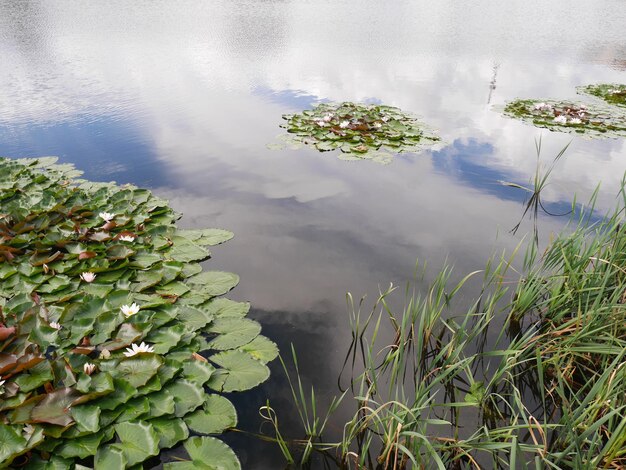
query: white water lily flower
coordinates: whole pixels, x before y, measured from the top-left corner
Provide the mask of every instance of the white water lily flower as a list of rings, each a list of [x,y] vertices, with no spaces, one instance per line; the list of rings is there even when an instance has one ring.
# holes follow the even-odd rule
[[[88,362],[84,364],[83,369],[85,374],[90,375],[96,370],[96,365]]]
[[[155,348],[143,342],[139,346],[135,343],[131,344],[131,348],[126,348],[126,352],[122,353],[127,357],[131,357],[141,353],[153,353]]]
[[[111,213],[105,212],[100,212],[99,215],[100,218],[107,222],[111,221],[116,215]]]
[[[570,119],[569,123],[572,124],[580,124],[582,123],[581,119],[577,118],[574,118]]]
[[[121,308],[122,313],[128,318],[129,317],[139,312],[140,308],[136,303],[132,303],[129,307],[129,305],[122,305]]]
[[[49,326],[57,330],[59,330],[63,327],[57,322],[51,322],[50,321]]]
[[[332,115],[330,114],[328,114],[324,116],[323,119],[324,122],[328,122],[331,121],[332,117]]]
[[[348,127],[349,123],[349,121],[342,121],[339,125],[340,128],[344,128]]]
[[[548,111],[552,110],[552,106],[544,102],[539,102],[541,103],[536,103],[534,106],[534,110],[543,111]]]
[[[317,120],[319,121],[315,121],[318,126],[323,127],[327,126],[327,123],[322,120]]]
[[[382,119],[383,122],[387,122],[390,118],[387,116],[383,116]]]
[[[379,128],[383,127],[382,126],[382,123],[378,122],[375,122],[374,125],[374,127]]]
[[[567,122],[567,118],[564,116],[566,115],[560,115],[556,117],[555,116],[554,121],[555,123],[564,124],[568,123]]]
[[[35,430],[35,429],[32,425],[28,424],[26,424],[23,429],[23,434],[26,439],[28,439],[34,434]]]
[[[100,352],[100,356],[98,356],[102,359],[106,359],[105,360],[110,358],[111,354],[109,350],[108,349],[104,349]]]
[[[135,239],[135,237],[131,235],[122,235],[124,236],[120,236],[119,239],[120,241],[129,242],[133,242]]]
[[[84,272],[80,274],[80,278],[84,281],[88,283],[90,283],[94,281],[96,277],[97,277],[95,273],[91,272]]]

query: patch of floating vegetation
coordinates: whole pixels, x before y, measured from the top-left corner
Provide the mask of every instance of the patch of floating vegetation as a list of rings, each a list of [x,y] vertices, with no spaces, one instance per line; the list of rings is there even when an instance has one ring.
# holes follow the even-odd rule
[[[287,114],[282,117],[288,122],[282,126],[291,134],[282,139],[284,144],[270,144],[270,148],[282,148],[286,145],[294,149],[303,144],[312,145],[320,151],[341,150],[340,158],[346,160],[371,160],[381,163],[390,163],[394,153],[414,152],[439,140],[438,136],[427,134],[416,118],[394,107],[381,105],[366,105],[347,102],[338,104],[322,103],[309,110],[296,114]]]
[[[626,85],[622,84],[597,84],[593,85],[589,85],[576,88],[579,93],[591,95],[600,98],[609,104],[624,107],[626,107]]]
[[[237,424],[236,408],[220,393],[247,390],[269,378],[267,363],[277,356],[276,344],[259,334],[262,326],[246,317],[250,305],[220,297],[239,283],[237,274],[202,270],[199,262],[209,257],[208,246],[228,241],[233,233],[221,229],[181,230],[174,225],[179,216],[167,204],[144,189],[76,179],[81,174],[70,165],[58,165],[53,158],[0,160],[0,467],[39,469],[94,469],[142,468],[141,463],[182,442],[189,458],[163,464],[165,469],[211,468],[240,469],[238,458],[225,443],[207,434],[217,434]]]
[[[550,100],[543,101],[530,99],[524,100],[520,99],[508,103],[504,109],[504,114],[531,123],[536,126],[546,128],[552,131],[569,132],[584,134],[595,137],[626,137],[626,115],[618,111],[604,109],[594,106],[588,106],[584,104]]]

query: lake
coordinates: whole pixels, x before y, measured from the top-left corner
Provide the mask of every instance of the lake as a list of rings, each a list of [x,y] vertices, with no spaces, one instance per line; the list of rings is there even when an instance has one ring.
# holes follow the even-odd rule
[[[403,287],[413,279],[416,261],[428,262],[427,278],[432,278],[446,260],[459,276],[483,267],[491,253],[514,249],[533,229],[528,219],[516,234],[509,232],[523,214],[524,191],[502,185],[502,180],[527,185],[537,169],[536,140],[541,138],[544,167],[571,141],[542,195],[551,212],[566,212],[574,199],[583,204],[601,183],[596,207],[600,213],[611,209],[626,167],[625,139],[594,139],[543,130],[501,115],[505,102],[518,98],[590,100],[576,94],[575,87],[593,83],[626,83],[626,4],[625,0],[554,2],[438,1],[355,2],[319,0],[94,2],[42,1],[0,1],[0,155],[13,157],[54,155],[84,171],[86,179],[136,184],[170,200],[174,208],[184,214],[181,224],[186,227],[220,227],[235,231],[235,239],[214,249],[208,266],[238,273],[242,281],[229,297],[252,302],[252,314],[288,358],[290,342],[296,347],[306,383],[314,383],[324,398],[336,393],[336,382],[350,338],[345,293],[373,300],[390,282],[401,287],[393,305],[403,305]],[[282,115],[307,109],[318,101],[384,103],[415,114],[443,139],[427,151],[396,156],[388,166],[366,161],[343,161],[311,148],[269,150],[281,133]],[[234,398],[240,417],[240,429],[259,432],[258,409],[268,397],[276,409],[283,411],[288,429],[296,422],[281,366],[275,361],[269,383]],[[224,437],[236,449],[244,468],[273,469],[284,465],[277,449],[242,433]],[[539,217],[540,237],[560,231],[567,217]]]

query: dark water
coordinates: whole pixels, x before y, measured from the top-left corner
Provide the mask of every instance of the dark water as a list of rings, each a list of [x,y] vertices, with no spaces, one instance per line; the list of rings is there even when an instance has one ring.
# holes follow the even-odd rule
[[[356,2],[311,0],[221,1],[0,1],[0,156],[56,155],[83,170],[88,179],[128,182],[151,188],[184,214],[183,225],[191,227],[224,227],[236,232],[235,240],[214,249],[210,267],[237,272],[243,280],[230,297],[253,302],[253,316],[264,323],[264,332],[286,349],[292,341],[300,354],[303,373],[327,397],[332,394],[348,338],[345,292],[373,297],[390,282],[402,286],[412,278],[416,259],[427,260],[433,274],[447,258],[461,274],[480,268],[493,251],[514,249],[532,226],[526,223],[515,236],[508,232],[521,216],[524,193],[501,185],[501,180],[526,184],[536,169],[535,139],[542,137],[542,163],[547,164],[566,143],[572,142],[543,196],[555,211],[568,207],[574,195],[584,202],[600,182],[599,211],[610,209],[626,166],[625,140],[594,140],[543,131],[503,117],[499,112],[505,102],[519,97],[576,99],[575,86],[598,82],[626,82],[626,4],[625,0],[555,2],[437,1]],[[265,148],[280,134],[281,114],[304,109],[317,100],[382,102],[419,115],[444,138],[442,144],[426,152],[399,156],[389,165],[346,161],[308,149],[276,151]],[[235,397],[243,430],[258,432],[257,411],[267,398],[285,413],[286,425],[296,417],[288,406],[286,381],[275,362],[271,380],[255,391]],[[226,437],[240,455],[244,468],[273,469],[283,464],[275,449],[241,434]],[[563,219],[541,218],[541,234],[560,230]]]

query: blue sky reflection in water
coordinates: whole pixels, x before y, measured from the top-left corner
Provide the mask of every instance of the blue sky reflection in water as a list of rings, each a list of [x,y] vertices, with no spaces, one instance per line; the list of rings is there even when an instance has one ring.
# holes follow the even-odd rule
[[[283,347],[292,341],[310,353],[304,361],[304,372],[319,373],[321,363],[328,383],[315,376],[318,385],[331,388],[343,358],[346,326],[345,292],[372,297],[389,282],[402,285],[413,276],[415,259],[428,260],[433,272],[447,258],[461,273],[481,268],[492,251],[515,248],[531,225],[526,223],[515,237],[508,232],[522,214],[521,195],[498,184],[498,179],[526,183],[536,170],[535,139],[542,137],[546,165],[568,141],[571,148],[558,165],[543,196],[554,207],[568,207],[574,193],[584,202],[600,181],[599,209],[612,208],[616,189],[626,168],[625,140],[592,140],[538,129],[502,116],[499,111],[505,102],[518,97],[576,99],[575,86],[597,82],[626,82],[626,9],[622,0],[598,3],[529,1],[519,4],[483,0],[469,4],[456,2],[397,1],[392,8],[379,2],[287,1],[137,2],[0,1],[0,154],[8,156],[59,155],[62,161],[73,162],[92,179],[131,182],[152,188],[185,214],[183,225],[231,228],[237,237],[224,247],[215,247],[211,266],[236,272],[243,280],[231,297],[252,301],[259,316]],[[282,114],[301,110],[316,100],[382,102],[415,114],[439,132],[444,142],[428,152],[398,156],[391,165],[342,161],[310,149],[274,151],[265,148],[281,134]],[[264,400],[264,392],[283,402],[281,380],[277,375],[249,400]],[[541,234],[560,229],[563,219],[542,218]],[[261,459],[245,468],[277,468]],[[247,406],[242,424],[256,414],[253,406]]]

